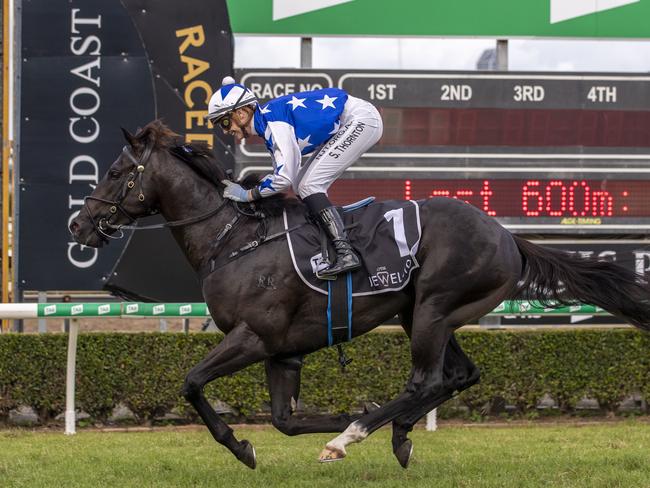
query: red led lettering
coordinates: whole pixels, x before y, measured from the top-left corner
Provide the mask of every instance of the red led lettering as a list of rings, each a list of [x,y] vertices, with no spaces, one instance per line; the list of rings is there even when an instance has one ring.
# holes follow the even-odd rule
[[[546,210],[550,216],[562,216],[566,210],[566,204],[567,196],[566,188],[562,181],[551,181],[546,187],[545,191],[546,199]]]
[[[596,191],[592,193],[592,216],[607,216],[609,217],[613,215],[613,199],[609,192],[605,191]],[[627,210],[627,207],[624,207],[624,210]]]
[[[591,191],[585,180],[581,181],[573,181],[569,189],[569,201],[568,208],[572,216],[585,216],[590,210]],[[578,192],[582,191],[582,198],[575,194],[578,188]],[[579,206],[581,206],[582,210],[578,210]]]
[[[540,184],[539,180],[528,180],[522,189],[522,209],[526,216],[539,216],[541,211],[543,208],[543,202],[544,198],[540,194],[539,190],[531,188],[538,188]]]
[[[471,190],[457,190],[453,198],[457,199],[462,198],[464,202],[470,204],[472,203],[467,200],[462,197],[469,197],[473,196],[474,192]]]
[[[650,219],[650,179],[621,180],[607,177],[588,179],[559,178],[555,179],[517,178],[464,178],[438,179],[430,178],[412,179],[405,174],[400,179],[380,178],[361,178],[339,179],[331,188],[331,199],[338,204],[345,204],[360,198],[367,193],[374,194],[379,201],[400,199],[417,200],[433,197],[455,198],[476,206],[490,216],[499,218],[518,219],[532,223],[547,219],[549,223],[559,223],[563,217],[576,217],[561,221],[569,229],[572,222],[579,224],[598,224],[586,218],[610,218],[623,217],[633,219]]]
[[[482,189],[480,193],[481,197],[482,197],[483,209],[484,212],[491,216],[496,216],[496,212],[494,210],[490,210],[490,198],[493,194],[493,192],[490,188],[489,180],[484,180]]]

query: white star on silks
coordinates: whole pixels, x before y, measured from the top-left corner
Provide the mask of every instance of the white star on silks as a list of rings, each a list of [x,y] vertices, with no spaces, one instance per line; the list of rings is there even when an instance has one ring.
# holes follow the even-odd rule
[[[267,106],[263,107],[260,108],[260,113],[262,114],[266,114],[271,112],[272,111],[268,108],[268,104]]]
[[[322,110],[329,107],[334,108],[336,108],[334,104],[334,101],[339,97],[330,97],[326,94],[325,94],[323,99],[317,100],[315,101],[322,104]]]
[[[286,103],[292,105],[292,110],[294,110],[298,107],[307,108],[303,102],[307,99],[305,98],[300,99],[293,96],[292,95],[292,99]]]
[[[335,135],[339,130],[340,126],[340,122],[336,121],[334,124],[334,127],[332,131],[327,134],[331,135]]]
[[[302,139],[298,137],[297,141],[301,152],[308,146],[314,145],[309,141],[311,135],[309,135],[311,134],[307,135],[305,139]]]

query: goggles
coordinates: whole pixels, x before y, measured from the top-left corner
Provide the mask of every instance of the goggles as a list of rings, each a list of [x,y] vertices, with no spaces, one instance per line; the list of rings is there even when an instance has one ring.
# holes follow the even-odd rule
[[[230,130],[232,124],[230,114],[213,121],[213,125],[217,126],[226,131]]]

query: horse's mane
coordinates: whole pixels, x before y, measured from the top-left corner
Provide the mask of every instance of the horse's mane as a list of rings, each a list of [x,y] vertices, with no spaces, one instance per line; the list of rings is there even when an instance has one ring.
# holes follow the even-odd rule
[[[226,172],[215,156],[210,146],[204,142],[198,142],[188,143],[184,141],[182,136],[173,131],[159,119],[151,122],[137,132],[131,144],[139,144],[144,147],[147,143],[153,144],[153,148],[167,150],[176,159],[185,163],[200,176],[211,183],[220,191],[225,186],[220,182],[228,178]],[[295,198],[286,197],[285,194],[279,194],[274,196],[262,199],[255,202],[256,207],[268,216],[276,216],[281,215],[284,209],[303,207],[302,203]],[[254,187],[260,180],[260,176],[252,173],[239,182],[243,187],[249,189]]]
[[[159,119],[151,122],[137,132],[134,138],[140,145],[152,144],[155,149],[166,150],[172,154],[175,158],[184,162],[200,176],[210,182],[218,188],[223,188],[221,181],[227,178],[225,170],[216,159],[209,145],[204,142],[185,143],[182,136],[173,131]]]

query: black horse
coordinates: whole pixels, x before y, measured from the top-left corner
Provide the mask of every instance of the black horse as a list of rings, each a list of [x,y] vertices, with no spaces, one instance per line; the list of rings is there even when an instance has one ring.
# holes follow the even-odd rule
[[[265,360],[274,426],[287,435],[321,432],[341,432],[322,451],[320,461],[342,459],[348,444],[360,441],[389,421],[393,421],[393,450],[403,468],[408,465],[413,447],[407,435],[426,413],[478,381],[478,370],[462,351],[454,336],[455,329],[488,313],[504,300],[529,295],[546,302],[571,303],[577,301],[593,304],[642,329],[650,330],[650,290],[647,282],[633,272],[613,263],[575,257],[560,251],[542,248],[512,234],[475,207],[453,199],[433,198],[419,203],[423,235],[416,257],[421,266],[414,273],[409,286],[398,292],[356,298],[353,309],[353,336],[364,334],[398,314],[411,343],[412,367],[404,392],[381,407],[355,416],[341,415],[309,420],[292,417],[292,406],[299,396],[301,357],[329,345],[324,319],[327,298],[304,285],[294,271],[285,236],[268,242],[240,259],[228,261],[226,256],[253,240],[260,223],[256,217],[236,218],[239,213],[265,214],[269,233],[283,231],[276,209],[285,208],[287,212],[305,212],[303,205],[295,199],[271,198],[251,206],[234,204],[221,196],[226,173],[204,144],[187,145],[158,120],[133,135],[124,130],[127,145],[69,226],[76,242],[98,248],[122,225],[128,225],[140,217],[159,212],[166,218],[178,243],[202,280],[203,295],[215,322],[227,335],[186,377],[182,393],[196,409],[217,442],[227,447],[238,459],[253,469],[256,464],[254,449],[247,440],[238,441],[227,424],[216,414],[202,393],[206,383]],[[205,272],[211,257],[226,263],[214,273]],[[272,277],[275,287],[258,287],[259,277]],[[235,221],[236,229],[228,231]]]

